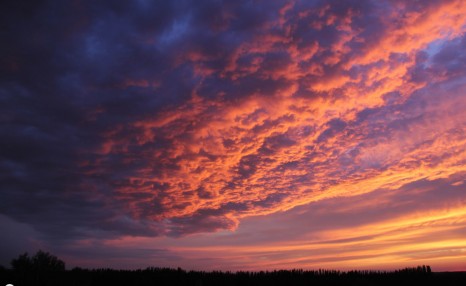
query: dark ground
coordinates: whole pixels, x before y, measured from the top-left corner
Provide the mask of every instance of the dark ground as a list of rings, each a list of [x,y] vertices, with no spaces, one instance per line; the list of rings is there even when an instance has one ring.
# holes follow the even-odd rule
[[[238,285],[242,286],[253,285],[359,285],[443,285],[466,285],[466,272],[429,272],[430,268],[421,266],[416,268],[407,268],[392,272],[358,271],[343,272],[330,270],[307,271],[301,270],[286,270],[267,272],[211,272],[185,271],[181,269],[155,268],[148,268],[144,270],[127,270],[95,269],[91,270],[76,268],[65,271],[37,271],[31,270],[23,271],[0,268],[0,286],[10,283],[15,286],[38,285],[36,286],[61,285],[77,286],[86,285],[136,285],[219,285]]]

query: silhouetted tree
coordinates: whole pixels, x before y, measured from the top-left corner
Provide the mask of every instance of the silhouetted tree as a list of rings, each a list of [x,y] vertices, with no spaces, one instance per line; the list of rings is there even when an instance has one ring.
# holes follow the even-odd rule
[[[17,259],[13,259],[11,262],[11,267],[12,265],[13,270],[21,272],[27,272],[31,271],[33,267],[32,260],[29,256],[27,252],[18,256],[18,258]]]
[[[49,253],[39,250],[32,258],[32,264],[36,271],[43,272],[64,271],[65,269],[65,263],[61,260],[56,257],[57,256],[52,255]]]
[[[65,269],[65,263],[59,259],[55,256],[41,250],[39,250],[33,257],[29,257],[28,253],[24,253],[17,258],[11,261],[11,265],[16,276],[20,284],[29,285],[27,284],[39,285],[43,285],[47,284],[47,281],[51,279],[59,272],[63,272]]]
[[[392,272],[384,271],[355,270],[351,271],[340,271],[327,269],[309,270],[298,269],[250,272],[246,271],[231,272],[213,271],[209,272],[203,271],[187,271],[181,268],[167,268],[149,267],[144,270],[114,270],[109,268],[93,269],[84,269],[76,267],[66,272],[64,263],[56,257],[40,250],[32,258],[26,253],[11,261],[14,270],[0,268],[0,286],[9,283],[14,285],[35,286],[58,286],[67,285],[74,286],[95,285],[104,286],[108,285],[117,286],[137,285],[144,286],[154,285],[163,286],[191,285],[214,286],[218,285],[227,286],[260,286],[264,285],[271,286],[291,285],[298,286],[322,286],[369,285],[386,286],[421,285],[425,286],[436,285],[463,285],[466,280],[466,272],[450,273],[431,273],[430,267],[425,265],[397,270]]]
[[[65,263],[59,259],[55,256],[41,250],[39,250],[33,257],[29,257],[27,252],[19,256],[18,258],[11,261],[11,265],[14,271],[26,271],[28,272],[33,271],[45,272],[56,271],[65,271]]]

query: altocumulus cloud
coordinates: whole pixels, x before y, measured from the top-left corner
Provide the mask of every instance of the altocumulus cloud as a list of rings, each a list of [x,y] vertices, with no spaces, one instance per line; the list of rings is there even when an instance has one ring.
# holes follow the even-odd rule
[[[396,190],[410,183],[440,180],[466,172],[466,101],[463,93],[466,82],[466,43],[464,32],[466,5],[463,1],[424,1],[409,3],[402,1],[233,1],[113,1],[104,5],[93,1],[42,1],[31,3],[20,1],[2,1],[1,10],[0,120],[0,211],[4,216],[32,226],[49,241],[88,238],[113,238],[127,235],[147,237],[172,236],[237,228],[243,218],[289,210],[298,206],[334,197],[366,195],[378,190]]]

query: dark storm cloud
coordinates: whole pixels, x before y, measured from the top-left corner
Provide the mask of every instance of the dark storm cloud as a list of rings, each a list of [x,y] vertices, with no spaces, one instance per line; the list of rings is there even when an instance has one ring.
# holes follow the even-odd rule
[[[205,34],[204,29],[214,32],[228,27],[228,15],[222,15],[223,10],[233,9],[243,15],[241,21],[233,20],[231,24],[238,33],[261,26],[266,15],[259,10],[249,9],[248,5],[235,5],[228,7],[208,2],[198,2],[195,7],[183,1],[129,2],[114,1],[107,6],[92,2],[63,3],[59,1],[41,1],[30,5],[20,1],[7,1],[2,4],[2,35],[7,40],[1,47],[2,59],[0,100],[2,104],[1,153],[2,212],[24,222],[32,223],[35,227],[53,236],[71,237],[97,229],[110,232],[153,235],[159,233],[143,223],[127,224],[121,221],[117,212],[121,205],[113,199],[115,186],[147,162],[142,158],[129,158],[135,155],[142,155],[146,149],[162,150],[169,142],[161,138],[147,146],[133,146],[129,154],[99,155],[102,138],[113,132],[114,136],[129,137],[135,136],[139,133],[129,128],[131,122],[155,113],[162,108],[175,106],[190,98],[192,90],[198,81],[191,65],[177,64],[179,52],[197,52],[214,58],[207,61],[207,65],[219,70],[225,65],[220,58],[227,52],[222,50],[228,38]],[[161,168],[170,168],[170,162],[158,164]],[[239,43],[241,39],[231,40]]]
[[[0,99],[2,104],[1,147],[1,158],[2,212],[20,221],[31,223],[38,229],[52,236],[73,237],[96,230],[103,230],[111,233],[158,234],[146,225],[121,221],[117,209],[122,206],[113,199],[114,193],[108,181],[114,176],[123,176],[132,172],[120,164],[110,170],[104,165],[100,171],[88,166],[103,159],[107,163],[121,162],[121,158],[102,158],[97,154],[103,135],[114,128],[149,112],[155,112],[163,106],[175,103],[189,94],[191,82],[182,82],[183,74],[190,71],[180,68],[173,69],[166,56],[153,45],[143,43],[169,29],[175,17],[185,17],[174,2],[155,3],[147,7],[141,7],[134,3],[113,2],[105,7],[95,3],[45,1],[28,4],[21,1],[7,1],[2,4],[2,35],[6,40],[0,49],[2,54]],[[162,86],[158,94],[154,94],[150,87],[126,86],[122,87],[129,78],[135,82],[153,76],[154,80],[165,71],[171,71],[165,80],[180,79],[177,85]],[[119,135],[131,136],[132,131],[123,127]]]

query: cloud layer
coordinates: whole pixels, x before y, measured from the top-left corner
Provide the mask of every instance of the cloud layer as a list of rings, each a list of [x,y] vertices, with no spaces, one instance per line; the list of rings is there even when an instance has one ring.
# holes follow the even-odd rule
[[[0,83],[0,158],[1,214],[17,222],[32,226],[46,243],[95,239],[118,239],[122,237],[181,238],[190,234],[237,230],[241,222],[256,216],[275,216],[298,207],[341,200],[348,202],[347,212],[352,211],[352,200],[385,192],[393,192],[402,201],[405,186],[417,185],[442,192],[435,182],[446,180],[462,193],[466,162],[466,51],[466,2],[453,0],[406,3],[402,1],[262,1],[196,1],[196,5],[185,1],[115,1],[104,5],[90,1],[42,1],[28,6],[15,0],[2,3],[1,24],[4,42],[1,46]],[[317,218],[301,225],[306,228],[323,223]],[[420,203],[412,207],[422,212],[425,198],[419,194]],[[329,231],[336,241],[348,235]],[[444,214],[440,204],[431,214]],[[174,258],[164,248],[156,252]],[[412,216],[407,212],[404,221],[410,224]],[[380,227],[390,218],[383,217]]]

